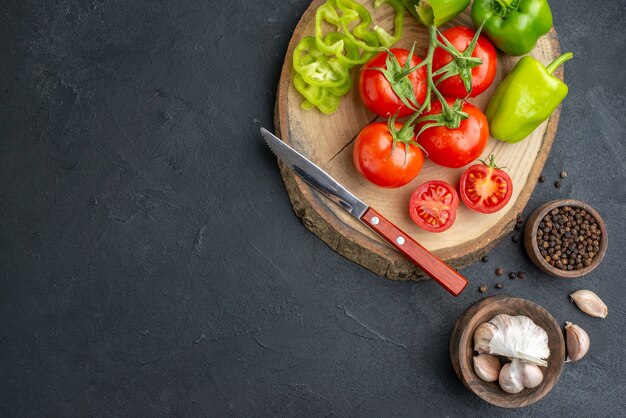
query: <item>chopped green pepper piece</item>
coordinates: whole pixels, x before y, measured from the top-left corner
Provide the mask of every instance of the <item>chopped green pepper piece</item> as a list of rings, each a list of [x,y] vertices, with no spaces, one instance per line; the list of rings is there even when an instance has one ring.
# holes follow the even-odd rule
[[[315,29],[315,36],[304,37],[293,51],[293,66],[297,74],[294,78],[295,87],[306,99],[301,106],[305,109],[316,107],[324,113],[333,113],[339,105],[340,97],[348,92],[351,86],[351,79],[349,71],[352,67],[365,63],[382,47],[388,47],[399,40],[402,34],[404,8],[401,0],[375,0],[373,7],[377,8],[384,4],[390,5],[394,12],[394,30],[393,35],[376,25],[371,30],[372,18],[367,9],[355,0],[328,0],[316,10]],[[324,36],[324,21],[336,29]]]
[[[300,74],[307,83],[322,87],[337,87],[343,85],[349,77],[348,69],[335,57],[330,58],[317,48],[315,37],[310,36],[304,38],[296,47],[293,54],[293,65],[295,70]]]
[[[403,2],[409,12],[421,23],[427,27],[432,25],[439,26],[447,22],[461,13],[469,4],[471,0],[403,0]]]

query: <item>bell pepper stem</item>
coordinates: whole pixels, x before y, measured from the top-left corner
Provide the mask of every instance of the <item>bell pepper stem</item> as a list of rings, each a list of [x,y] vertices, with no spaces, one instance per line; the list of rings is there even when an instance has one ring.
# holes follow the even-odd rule
[[[567,52],[558,57],[550,64],[546,68],[546,69],[549,74],[553,74],[554,71],[561,65],[565,62],[573,58],[573,56],[574,56],[572,52]]]

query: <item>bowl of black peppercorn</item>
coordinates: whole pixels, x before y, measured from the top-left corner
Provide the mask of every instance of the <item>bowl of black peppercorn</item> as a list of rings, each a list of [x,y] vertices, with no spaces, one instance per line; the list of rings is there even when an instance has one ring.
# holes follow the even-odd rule
[[[599,265],[605,255],[608,243],[606,225],[596,210],[584,202],[572,199],[562,199],[548,202],[537,208],[529,218],[524,231],[524,242],[527,253],[535,265],[543,271],[555,276],[567,278],[575,278],[589,273]]]

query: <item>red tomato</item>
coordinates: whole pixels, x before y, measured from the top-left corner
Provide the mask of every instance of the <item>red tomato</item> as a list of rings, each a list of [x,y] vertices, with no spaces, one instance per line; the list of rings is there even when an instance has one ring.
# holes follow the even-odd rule
[[[512,180],[508,174],[495,166],[492,159],[489,165],[485,164],[476,164],[469,167],[463,174],[460,181],[460,190],[461,198],[467,207],[475,211],[482,213],[493,213],[499,211],[508,203],[511,198],[513,190]]]
[[[418,138],[418,142],[422,145],[428,156],[435,163],[446,167],[455,168],[461,167],[477,159],[485,149],[489,136],[489,127],[485,115],[476,107],[468,103],[464,103],[461,110],[469,114],[469,118],[461,121],[460,126],[456,129],[450,129],[444,126],[434,127],[429,128],[422,132]],[[424,115],[441,114],[442,108],[440,101],[434,101],[430,111]],[[417,125],[416,130],[418,133],[422,127],[430,122],[426,121]],[[446,99],[451,107],[455,99]]]
[[[423,151],[417,145],[409,144],[407,153],[407,145],[398,141],[393,148],[393,138],[385,122],[375,122],[363,127],[356,139],[353,150],[353,160],[357,171],[367,179],[378,186],[390,188],[399,187],[408,183],[418,175],[422,167],[424,159]],[[395,123],[397,130],[402,127],[402,123]]]
[[[414,112],[411,108],[407,107],[396,94],[388,80],[382,72],[373,68],[388,68],[386,63],[388,52],[380,52],[361,68],[359,79],[359,92],[363,102],[368,109],[379,116],[388,117],[398,112],[398,117],[406,116]],[[426,97],[427,85],[427,72],[425,66],[407,75],[408,79],[413,86],[413,90],[416,98],[419,104],[423,103]],[[401,67],[405,66],[409,53],[408,49],[394,48],[390,50],[396,58]],[[422,59],[415,55],[413,55],[410,62],[411,67],[415,66],[422,62]]]
[[[412,219],[419,227],[431,232],[442,232],[450,228],[455,221],[459,198],[455,189],[449,184],[443,181],[437,180],[433,180],[420,185],[413,193],[410,198],[409,208],[409,212]]]
[[[472,89],[470,97],[475,97],[483,92],[490,86],[494,79],[496,74],[497,58],[496,49],[489,39],[481,34],[478,39],[476,46],[471,56],[482,59],[482,64],[471,69],[472,79]],[[462,26],[457,26],[446,30],[441,34],[460,52],[464,52],[467,48],[475,34],[475,30]],[[445,96],[460,98],[467,97],[467,92],[463,83],[458,74],[443,81],[437,86],[440,92]],[[433,57],[433,72],[453,61],[452,55],[440,48],[436,48]],[[436,76],[435,81],[440,78]]]

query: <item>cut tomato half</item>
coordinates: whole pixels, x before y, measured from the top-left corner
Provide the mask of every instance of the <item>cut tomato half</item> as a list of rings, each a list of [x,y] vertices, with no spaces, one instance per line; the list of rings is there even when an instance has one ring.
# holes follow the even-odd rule
[[[459,201],[459,197],[455,189],[449,184],[440,180],[432,180],[418,186],[411,196],[409,206],[409,210],[411,218],[419,227],[431,232],[442,232],[450,228],[456,220],[456,212]]]
[[[499,211],[508,203],[511,198],[513,190],[512,180],[508,174],[494,165],[492,157],[489,163],[476,164],[469,167],[463,174],[460,181],[460,190],[461,198],[467,207],[479,213],[493,213]]]

